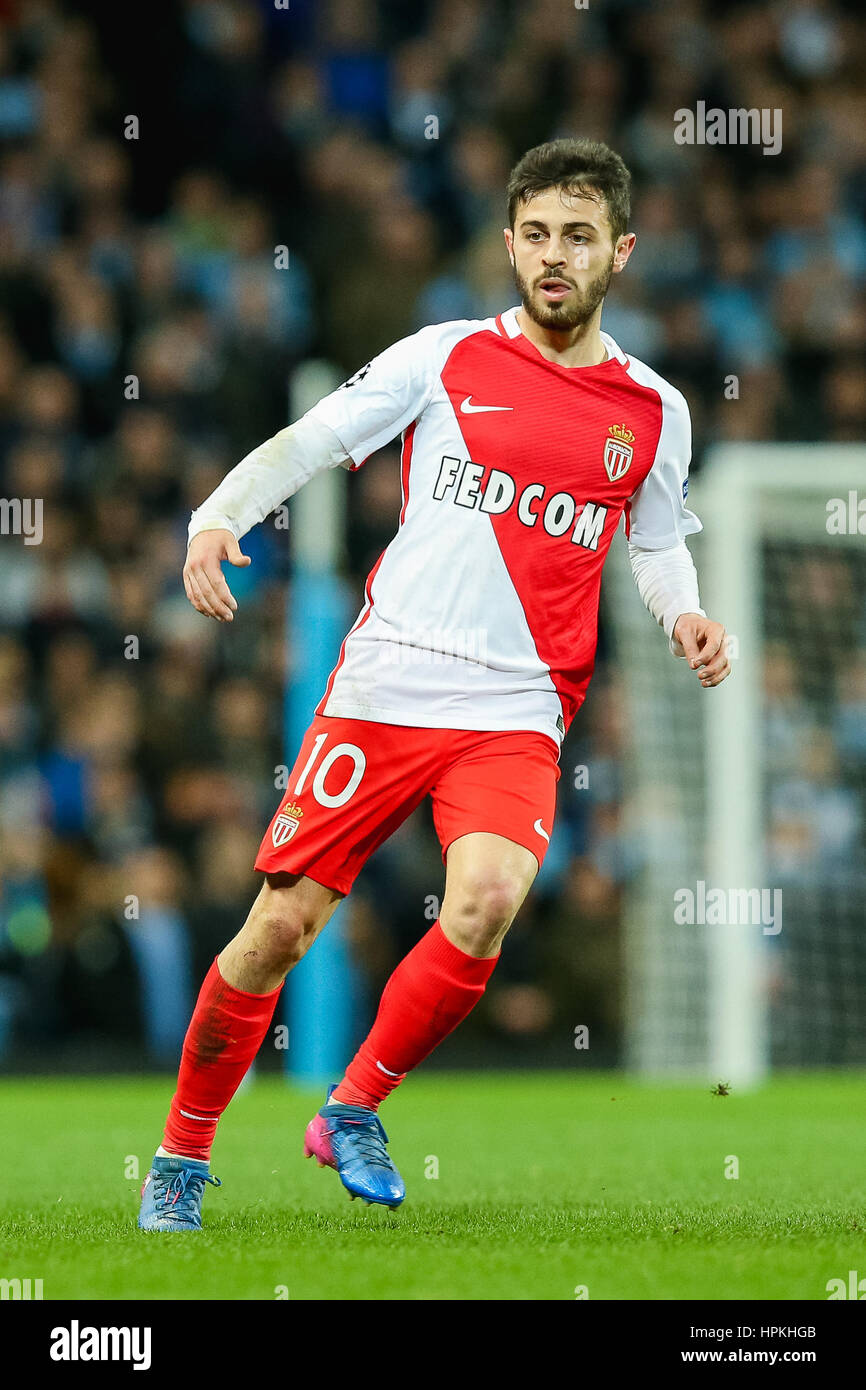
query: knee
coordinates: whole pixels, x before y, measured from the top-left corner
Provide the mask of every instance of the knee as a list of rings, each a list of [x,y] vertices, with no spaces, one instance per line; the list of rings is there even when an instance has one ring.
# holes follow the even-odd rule
[[[454,897],[443,905],[443,916],[447,916],[448,934],[457,946],[468,954],[478,956],[490,954],[499,944],[514,918],[525,894],[525,885],[516,878],[504,872],[487,872],[462,883]]]
[[[305,952],[308,942],[308,935],[301,921],[296,917],[274,913],[265,917],[262,923],[262,931],[268,952],[273,962],[288,970],[298,963]]]
[[[302,903],[283,898],[280,893],[271,891],[258,907],[255,935],[259,946],[274,965],[288,970],[298,963],[315,938],[319,924],[315,915],[304,908]]]

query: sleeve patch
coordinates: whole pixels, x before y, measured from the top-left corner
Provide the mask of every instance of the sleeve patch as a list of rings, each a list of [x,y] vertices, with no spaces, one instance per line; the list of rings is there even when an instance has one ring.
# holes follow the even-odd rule
[[[353,375],[341,385],[338,389],[347,389],[361,382],[371,370],[372,362],[369,362],[361,368]]]

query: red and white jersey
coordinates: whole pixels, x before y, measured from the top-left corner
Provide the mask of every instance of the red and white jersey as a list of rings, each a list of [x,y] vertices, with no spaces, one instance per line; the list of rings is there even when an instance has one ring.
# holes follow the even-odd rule
[[[595,661],[601,568],[623,513],[630,540],[649,550],[673,546],[702,526],[684,504],[690,449],[690,416],[682,394],[602,333],[609,358],[598,366],[568,368],[546,360],[519,329],[516,307],[495,318],[429,326],[387,349],[308,412],[335,432],[354,468],[402,432],[402,502],[398,531],[367,577],[364,606],[346,638],[317,713],[423,727],[488,730],[538,730],[559,745],[585,695]]]

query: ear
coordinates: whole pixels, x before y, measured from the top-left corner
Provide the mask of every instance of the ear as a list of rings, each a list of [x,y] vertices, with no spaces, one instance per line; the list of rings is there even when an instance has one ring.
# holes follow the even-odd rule
[[[616,244],[612,270],[615,274],[623,270],[635,246],[636,238],[635,233],[627,233],[619,238]]]
[[[515,265],[515,260],[513,246],[514,241],[513,232],[510,228],[503,229],[506,247],[510,262],[513,268]]]

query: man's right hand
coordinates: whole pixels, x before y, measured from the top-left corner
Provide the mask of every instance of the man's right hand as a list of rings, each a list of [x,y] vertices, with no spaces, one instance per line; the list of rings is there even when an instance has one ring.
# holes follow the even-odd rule
[[[224,529],[199,531],[190,542],[183,571],[183,582],[188,599],[198,611],[219,621],[232,621],[238,605],[223,576],[221,564],[224,560],[237,567],[247,567],[251,562],[251,558],[242,554],[239,543],[231,531]]]

